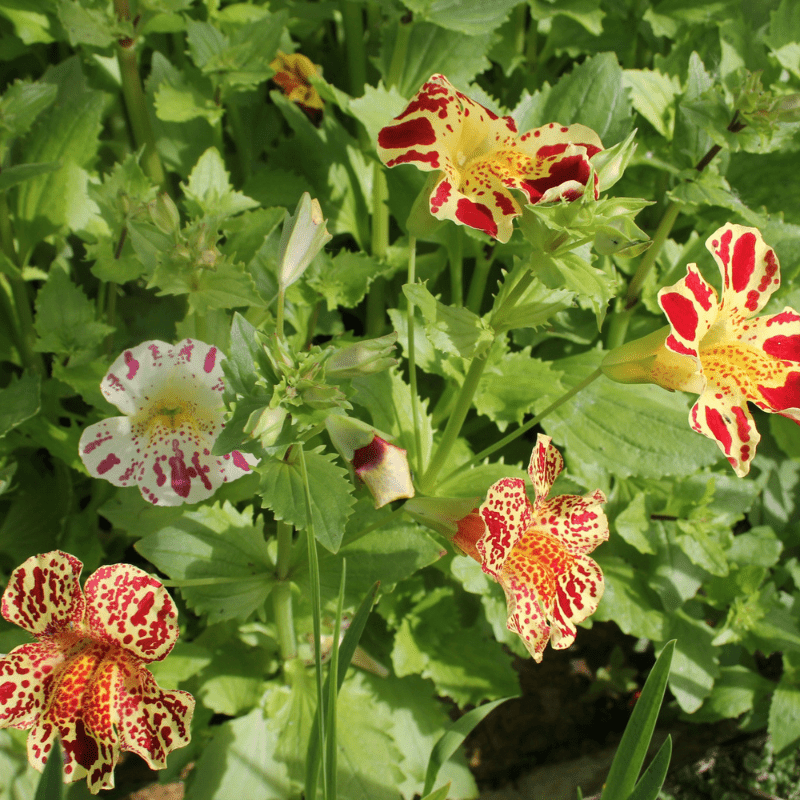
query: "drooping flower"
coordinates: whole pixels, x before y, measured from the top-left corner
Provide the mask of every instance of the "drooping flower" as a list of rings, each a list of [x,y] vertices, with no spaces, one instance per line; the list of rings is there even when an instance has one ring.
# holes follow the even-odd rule
[[[145,342],[125,352],[116,359],[101,383],[102,394],[125,414],[87,426],[80,439],[79,450],[82,461],[91,475],[105,479],[118,486],[138,485],[143,497],[152,503],[170,506],[197,502],[211,496],[222,483],[234,480],[248,473],[258,460],[252,456],[235,451],[223,456],[212,456],[211,449],[224,424],[222,354],[217,348],[196,340],[186,339],[174,346],[155,340]]]
[[[585,619],[597,609],[604,588],[602,570],[587,554],[608,538],[608,522],[600,506],[606,500],[600,489],[586,496],[564,495],[547,499],[549,491],[564,465],[563,459],[549,437],[539,434],[527,471],[534,485],[535,498],[532,504],[526,495],[524,480],[517,478],[501,479],[492,486],[479,510],[486,526],[486,533],[477,542],[476,547],[483,570],[498,581],[505,591],[508,609],[507,628],[520,635],[526,648],[539,663],[548,640],[555,649],[564,649],[573,643],[576,633],[575,624]]]
[[[326,418],[325,424],[333,444],[344,460],[350,463],[359,479],[364,482],[375,500],[375,507],[379,508],[395,500],[413,497],[415,493],[409,468],[406,450],[390,443],[380,436],[373,428],[358,420],[342,415],[331,415]]]
[[[800,422],[800,314],[790,307],[770,316],[755,317],[780,284],[779,262],[773,250],[764,242],[759,230],[729,223],[715,231],[705,243],[716,261],[722,277],[721,300],[693,263],[688,265],[686,277],[659,292],[659,302],[670,324],[668,328],[614,350],[604,359],[604,372],[611,378],[626,382],[652,382],[670,390],[678,389],[700,394],[689,415],[692,429],[715,440],[740,478],[748,473],[760,437],[746,402],[750,401],[763,410]]]
[[[41,772],[57,735],[62,740],[65,784],[85,778],[92,793],[115,786],[113,772],[121,750],[136,752],[153,770],[165,767],[168,753],[189,743],[194,700],[186,691],[163,691],[144,665],[167,657],[178,637],[177,613],[172,600],[162,584],[137,567],[124,564],[101,567],[90,576],[83,591],[78,583],[83,563],[65,552],[54,551],[29,558],[13,572],[2,599],[2,616],[36,636],[35,642],[18,646],[0,660],[0,726],[31,730],[27,738],[28,761]]]
[[[592,175],[590,158],[602,149],[602,143],[595,132],[583,125],[563,126],[555,122],[519,135],[512,117],[500,117],[455,89],[443,75],[436,74],[427,81],[403,112],[378,133],[378,154],[387,167],[410,163],[425,171],[439,171],[438,179],[430,195],[429,206],[432,215],[483,231],[501,242],[507,242],[512,235],[512,220],[523,213],[520,204],[509,189],[517,190],[525,203],[534,204],[562,200],[572,201],[583,195]],[[597,198],[596,179],[594,189]]]
[[[286,97],[299,105],[312,116],[318,116],[324,108],[324,103],[317,90],[309,81],[310,76],[319,74],[320,70],[309,58],[300,53],[288,54],[278,51],[275,59],[269,64],[276,74],[271,78],[281,89]]]

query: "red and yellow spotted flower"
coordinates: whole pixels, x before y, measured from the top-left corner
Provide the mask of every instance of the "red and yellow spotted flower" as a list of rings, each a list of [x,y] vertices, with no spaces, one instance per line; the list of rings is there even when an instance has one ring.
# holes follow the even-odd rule
[[[763,410],[800,422],[800,315],[790,307],[770,316],[755,317],[780,284],[779,261],[758,230],[729,223],[714,232],[705,243],[716,261],[722,276],[721,299],[692,263],[685,278],[659,292],[659,302],[670,323],[669,329],[623,346],[608,355],[603,370],[613,379],[634,382],[653,382],[671,390],[679,389],[700,394],[690,413],[691,428],[715,440],[740,478],[748,473],[760,437],[746,402],[750,401]]]
[[[315,87],[310,83],[309,77],[320,74],[320,68],[304,55],[299,53],[288,54],[278,51],[276,57],[269,65],[276,72],[272,79],[281,89],[286,97],[299,105],[310,114],[321,114],[324,107],[324,103]]]
[[[432,215],[483,231],[501,242],[507,242],[512,234],[512,220],[522,214],[521,206],[509,190],[518,190],[526,202],[532,204],[562,200],[572,201],[582,196],[592,176],[590,158],[603,148],[597,133],[582,125],[564,126],[552,123],[519,135],[512,117],[500,117],[455,89],[444,76],[436,74],[428,80],[406,108],[392,123],[381,130],[378,137],[378,154],[387,167],[410,163],[425,171],[439,171],[438,180],[430,196],[429,208]]]
[[[83,592],[78,582],[83,563],[67,553],[56,551],[31,557],[13,572],[2,599],[2,616],[37,637],[35,642],[18,646],[0,660],[0,727],[30,729],[27,744],[29,762],[41,772],[58,735],[64,752],[64,783],[69,783],[85,778],[92,793],[115,786],[113,772],[121,750],[136,752],[154,769],[164,768],[168,753],[187,744],[195,700],[184,691],[162,691],[144,664],[165,659],[178,638],[177,611],[163,585],[135,566],[123,564],[102,567],[88,578]]]
[[[80,439],[79,454],[89,473],[119,486],[139,485],[142,496],[151,503],[170,506],[197,502],[211,496],[222,484],[246,475],[259,459],[237,451],[221,456],[211,455],[211,449],[224,424],[222,354],[217,348],[196,340],[186,339],[174,346],[155,340],[145,342],[125,352],[116,359],[100,384],[103,395],[127,415],[110,418],[86,427]]]
[[[534,485],[535,498],[532,504],[526,495],[524,480],[517,478],[503,478],[491,487],[479,511],[485,523],[485,530],[475,544],[483,570],[501,584],[506,595],[508,609],[507,628],[521,636],[526,647],[537,662],[541,661],[544,648],[549,640],[555,649],[564,649],[573,643],[576,633],[575,624],[585,619],[597,609],[604,588],[602,570],[587,554],[608,538],[608,522],[600,506],[606,499],[600,490],[585,496],[564,495],[548,499],[547,495],[564,465],[563,459],[549,437],[539,434],[527,471]],[[463,542],[461,548],[469,553]]]

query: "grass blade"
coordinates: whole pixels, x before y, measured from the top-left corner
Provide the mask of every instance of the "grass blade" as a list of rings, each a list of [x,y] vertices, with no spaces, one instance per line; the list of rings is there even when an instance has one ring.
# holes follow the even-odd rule
[[[672,749],[671,736],[667,736],[667,738],[653,759],[627,800],[656,800],[664,783],[670,762]]]

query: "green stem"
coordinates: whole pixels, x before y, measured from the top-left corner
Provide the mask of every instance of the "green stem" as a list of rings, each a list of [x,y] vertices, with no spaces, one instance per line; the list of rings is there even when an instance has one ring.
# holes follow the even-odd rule
[[[422,469],[422,450],[421,427],[418,408],[419,400],[418,396],[415,351],[414,303],[408,298],[407,305],[408,351],[410,392],[414,425],[415,449],[415,459],[417,472],[420,473]],[[408,284],[413,285],[416,281],[415,269],[416,265],[416,238],[410,235],[409,243]]]
[[[446,476],[442,482],[447,482],[460,473],[481,462],[490,455],[501,449],[525,433],[589,385],[601,375],[602,371],[599,367],[585,379],[556,400],[539,414],[499,441],[486,448],[471,459]]]
[[[451,246],[448,246],[448,258],[450,269],[451,291],[451,305],[458,307],[463,306],[463,237],[464,235],[462,226],[456,226],[453,233],[454,239]]]
[[[479,315],[482,304],[489,273],[494,260],[495,254],[494,248],[492,248],[488,257],[482,250],[480,255],[476,258],[476,262],[470,285],[466,304],[468,309]]]
[[[460,390],[453,410],[441,439],[428,468],[420,482],[420,488],[426,494],[431,494],[434,487],[439,473],[449,457],[452,449],[457,440],[468,412],[472,406],[472,402],[492,349],[491,347],[483,357],[473,359]]]
[[[617,310],[611,318],[611,322],[606,340],[606,349],[610,351],[622,345],[625,341],[630,321],[636,307],[632,307],[627,309]],[[619,300],[617,307],[619,309]]]
[[[276,520],[277,536],[276,583],[272,590],[273,607],[280,651],[283,659],[288,660],[295,657],[297,653],[296,635],[293,617],[293,610],[291,588],[291,583],[288,579],[292,547],[292,527],[284,522]]]
[[[398,85],[406,64],[406,59],[412,26],[412,22],[406,22],[399,20],[397,28],[397,33],[386,82],[388,88]]]
[[[526,45],[526,26],[528,10],[528,3],[522,3],[516,6],[512,12],[512,16],[514,29],[514,48],[519,55],[524,56]]]
[[[122,83],[122,90],[136,148],[144,147],[142,158],[142,168],[146,175],[163,190],[166,191],[166,178],[160,158],[157,151],[155,136],[151,125],[148,108],[138,68],[133,40],[124,39],[117,43],[116,48]],[[119,0],[114,1],[118,10],[123,3]]]
[[[380,164],[375,161],[373,168],[371,250],[372,255],[380,262],[384,261],[388,252],[389,234],[388,186],[385,173]],[[367,296],[366,313],[366,333],[369,338],[378,337],[384,328],[385,312],[386,283],[384,279],[379,277],[373,283],[370,291]]]
[[[344,41],[348,65],[350,93],[353,97],[361,97],[364,93],[364,88],[366,81],[366,59],[362,10],[363,6],[351,0],[341,0],[340,5],[344,29]]]
[[[284,323],[285,297],[286,287],[279,285],[277,302],[276,323],[276,331],[279,338],[284,338]]]
[[[31,304],[27,285],[20,275],[8,276],[20,329],[19,341],[21,348],[20,355],[25,366],[42,375],[46,373],[43,359],[40,353],[35,352],[34,347],[36,336],[31,309]]]
[[[628,287],[625,304],[625,309],[633,307],[636,303],[644,282],[647,276],[654,265],[657,257],[667,238],[681,210],[681,204],[671,200],[656,230],[651,244],[641,261]]]
[[[252,140],[243,124],[240,106],[233,100],[227,104],[227,113],[235,146],[236,161],[239,172],[239,178],[242,183],[249,177],[253,161],[252,146]]]

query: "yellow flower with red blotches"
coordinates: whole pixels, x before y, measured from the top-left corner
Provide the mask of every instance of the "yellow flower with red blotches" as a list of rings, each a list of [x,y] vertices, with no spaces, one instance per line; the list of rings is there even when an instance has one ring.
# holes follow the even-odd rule
[[[597,198],[596,180],[590,162],[591,157],[602,149],[601,141],[595,132],[583,125],[563,126],[555,122],[519,135],[512,117],[500,117],[455,89],[444,76],[436,74],[427,81],[403,112],[378,133],[378,154],[387,167],[410,163],[425,171],[439,171],[438,179],[430,195],[429,206],[431,215],[480,230],[502,242],[511,239],[513,219],[522,215],[522,208],[510,190],[516,190],[525,203],[536,204],[562,200],[571,201],[581,197],[590,181]]]
[[[721,300],[693,263],[688,265],[686,277],[659,292],[659,303],[670,324],[668,328],[612,351],[602,363],[605,375],[623,382],[652,382],[670,390],[680,389],[700,394],[690,413],[691,428],[715,440],[740,478],[748,473],[760,437],[746,402],[752,402],[761,409],[800,422],[800,314],[790,307],[770,316],[755,317],[781,283],[779,263],[774,251],[765,243],[758,229],[727,223],[705,241],[720,270],[722,281]]]
[[[278,51],[275,59],[269,64],[276,74],[271,78],[281,89],[287,98],[304,108],[319,112],[323,111],[324,103],[317,90],[309,81],[309,76],[321,74],[319,68],[307,57],[299,53],[288,54]]]
[[[535,495],[533,504],[527,497],[524,480],[517,478],[503,478],[490,488],[479,512],[485,524],[485,531],[475,546],[483,571],[499,582],[505,591],[508,611],[507,628],[519,635],[534,659],[539,663],[548,640],[558,650],[572,645],[576,635],[575,625],[596,611],[604,589],[603,574],[596,562],[586,555],[609,536],[607,517],[599,506],[607,500],[600,489],[586,496],[564,495],[548,499],[548,493],[564,465],[563,458],[549,437],[539,434],[527,470],[533,483]]]
[[[162,691],[144,665],[166,658],[178,638],[177,613],[172,600],[160,582],[134,566],[123,564],[101,567],[90,576],[83,591],[79,584],[82,562],[67,553],[55,551],[29,558],[13,572],[2,599],[2,616],[35,636],[37,641],[17,647],[0,660],[0,727],[31,729],[27,739],[28,761],[41,772],[57,735],[62,741],[65,784],[85,778],[92,793],[115,786],[113,773],[121,750],[136,752],[153,770],[165,767],[168,753],[189,743],[194,700],[186,691]]]

